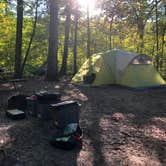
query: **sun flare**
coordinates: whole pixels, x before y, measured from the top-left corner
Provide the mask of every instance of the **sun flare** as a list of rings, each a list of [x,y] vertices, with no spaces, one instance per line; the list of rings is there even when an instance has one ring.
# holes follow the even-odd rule
[[[87,7],[88,5],[90,9],[93,9],[95,5],[95,0],[78,0],[78,2],[81,8],[82,8],[86,9]]]
[[[88,10],[87,9],[88,6],[89,8],[89,12],[91,16],[94,15],[98,15],[100,12],[100,10],[95,8],[95,7],[97,0],[78,0],[78,4],[79,4],[81,9],[84,11]]]

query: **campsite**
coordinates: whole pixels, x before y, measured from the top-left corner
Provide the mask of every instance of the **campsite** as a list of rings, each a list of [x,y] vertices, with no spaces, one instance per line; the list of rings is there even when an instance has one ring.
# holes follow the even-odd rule
[[[166,139],[165,131],[166,129],[166,112],[164,110],[166,106],[165,97],[166,89],[161,89],[137,91],[116,87],[109,87],[111,86],[97,88],[95,87],[91,88],[75,86],[64,81],[58,84],[53,82],[54,83],[48,83],[40,80],[32,80],[25,83],[24,87],[28,87],[28,89],[24,89],[25,93],[33,91],[32,85],[37,85],[36,89],[42,89],[46,87],[51,90],[57,85],[57,91],[61,91],[63,88],[63,99],[72,99],[78,100],[82,105],[83,103],[80,113],[80,125],[82,126],[84,135],[83,142],[83,147],[80,152],[76,149],[71,151],[64,151],[56,149],[49,145],[48,141],[53,131],[54,133],[54,126],[47,122],[43,122],[32,118],[15,122],[5,117],[4,112],[1,112],[0,120],[1,130],[0,136],[4,141],[6,152],[13,158],[23,162],[27,166],[44,165],[42,166],[67,165],[89,165],[113,165],[151,165],[160,166],[165,165],[166,161],[165,155]],[[1,101],[5,102],[6,98],[12,94],[1,94]]]
[[[54,0],[0,0],[0,7],[0,166],[166,166],[166,161],[166,0]]]

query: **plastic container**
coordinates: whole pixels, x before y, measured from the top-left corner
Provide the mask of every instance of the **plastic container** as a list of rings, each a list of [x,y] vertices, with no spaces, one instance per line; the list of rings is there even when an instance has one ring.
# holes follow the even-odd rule
[[[76,101],[70,100],[69,101],[65,101],[55,104],[51,104],[50,106],[54,116],[55,121],[56,121],[59,128],[63,128],[69,124],[74,123],[80,124],[79,123],[79,116],[80,106]]]
[[[34,116],[32,117],[37,117],[37,97],[34,95],[31,96],[26,98],[27,102],[27,106],[26,111],[28,114],[29,115]]]
[[[37,117],[43,120],[49,120],[53,119],[52,113],[50,108],[50,104],[57,104],[55,103],[60,102],[60,97],[62,96],[58,93],[54,92],[43,91],[42,91],[35,93],[35,94],[37,98]]]

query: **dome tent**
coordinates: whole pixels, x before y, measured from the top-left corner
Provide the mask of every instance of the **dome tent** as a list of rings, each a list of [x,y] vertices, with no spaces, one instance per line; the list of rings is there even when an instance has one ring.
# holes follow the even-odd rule
[[[84,76],[91,72],[95,74],[95,78],[91,84],[92,86],[96,86],[112,84],[116,84],[135,88],[137,88],[159,86],[165,85],[165,82],[155,68],[151,62],[150,57],[147,56],[143,54],[141,54],[129,52],[122,50],[116,49],[118,50],[112,50],[102,53],[100,53],[92,55],[91,60],[91,68],[89,64],[89,59],[84,63],[76,75],[73,77],[72,82],[75,83],[84,83]]]

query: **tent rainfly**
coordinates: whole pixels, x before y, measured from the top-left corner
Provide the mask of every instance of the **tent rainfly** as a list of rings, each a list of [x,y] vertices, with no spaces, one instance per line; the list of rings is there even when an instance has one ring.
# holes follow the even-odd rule
[[[92,55],[91,60],[91,68],[89,64],[89,59],[84,63],[76,75],[73,78],[71,82],[81,84],[79,83],[84,83],[84,77],[90,73],[94,73],[92,74],[96,76],[95,77],[91,83],[90,85],[94,86],[98,86],[111,84],[115,84],[136,88],[153,87],[166,85],[165,84],[165,82],[153,65],[151,61],[151,58],[146,55],[142,54],[135,53],[129,52],[122,50],[116,49],[118,50],[113,50],[102,53],[100,53]],[[90,71],[90,67],[91,69],[93,71]]]

